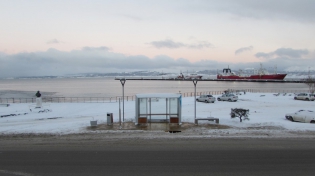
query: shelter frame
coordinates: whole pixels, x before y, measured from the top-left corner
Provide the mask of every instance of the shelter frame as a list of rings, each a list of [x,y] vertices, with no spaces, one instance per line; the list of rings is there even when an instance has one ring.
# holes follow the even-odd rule
[[[175,123],[180,125],[181,123],[181,114],[182,98],[181,94],[161,93],[157,93],[159,94],[137,94],[135,100],[135,123],[136,125],[156,122],[161,123]]]

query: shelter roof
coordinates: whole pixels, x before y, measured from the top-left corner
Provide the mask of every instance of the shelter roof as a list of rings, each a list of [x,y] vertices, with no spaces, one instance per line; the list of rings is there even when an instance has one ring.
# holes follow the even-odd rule
[[[136,97],[139,98],[178,98],[182,95],[181,94],[175,93],[150,93],[146,94],[136,94]]]

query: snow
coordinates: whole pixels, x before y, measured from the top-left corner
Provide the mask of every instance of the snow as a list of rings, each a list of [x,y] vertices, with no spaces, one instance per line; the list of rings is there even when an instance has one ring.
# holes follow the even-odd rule
[[[315,124],[292,122],[285,119],[285,114],[295,112],[301,109],[310,110],[315,110],[315,101],[306,101],[294,100],[294,94],[289,94],[276,96],[271,93],[245,93],[247,94],[238,95],[239,99],[237,102],[216,101],[215,103],[210,103],[196,102],[197,118],[215,117],[220,119],[220,125],[225,125],[231,127],[225,131],[238,130],[242,129],[244,132],[250,128],[265,127],[271,129],[280,129],[293,132],[306,131],[315,132]],[[0,116],[14,114],[17,116],[8,116],[0,118],[0,134],[43,133],[61,134],[84,133],[89,133],[90,120],[97,120],[99,124],[106,124],[107,116],[108,112],[113,113],[114,124],[119,121],[119,102],[113,102],[109,103],[55,103],[47,104],[43,103],[42,109],[36,109],[28,104],[24,103],[18,104],[10,104],[10,106],[0,106]],[[194,123],[194,97],[182,97],[182,122]],[[250,110],[249,120],[244,120],[240,122],[239,118],[231,118],[230,115],[231,108],[242,108]],[[135,101],[125,101],[124,106],[125,121],[134,121],[135,107]],[[198,124],[213,122],[201,121]],[[46,111],[40,113],[38,111]],[[32,107],[31,112],[29,107]],[[208,129],[209,131],[214,129]],[[218,132],[224,131],[224,129]],[[121,109],[122,111],[122,102]]]

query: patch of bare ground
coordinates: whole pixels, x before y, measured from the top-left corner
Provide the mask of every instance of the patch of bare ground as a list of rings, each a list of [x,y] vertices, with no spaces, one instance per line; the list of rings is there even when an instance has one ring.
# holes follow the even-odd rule
[[[253,130],[285,130],[285,128],[278,126],[259,126],[255,127],[248,127],[244,129]]]
[[[212,123],[200,123],[197,125],[185,122],[180,125],[176,124],[160,123],[154,123],[143,125],[137,125],[133,122],[126,122],[122,124],[116,123],[112,124],[114,125],[100,124],[94,127],[87,127],[80,133],[67,134],[45,133],[38,134],[34,133],[0,134],[1,145],[9,147],[10,146],[26,146],[57,146],[61,147],[71,145],[91,144],[114,143],[128,143],[135,140],[136,141],[158,139],[163,140],[176,139],[181,140],[192,139],[215,138],[310,138],[315,139],[315,131],[290,131],[282,127],[272,126],[268,126],[246,127],[242,128],[234,127]]]
[[[126,122],[121,124],[117,123],[112,124],[114,125],[101,124],[94,127],[89,126],[89,127],[85,128],[90,131],[94,131],[115,130],[134,130],[155,131],[184,131],[192,129],[200,128],[201,129],[228,129],[231,127],[224,125],[209,123],[201,123],[197,125],[193,123],[189,123],[185,122],[180,125],[176,124],[162,123],[152,123],[137,125],[136,126],[134,122]]]
[[[302,133],[307,134],[314,137],[312,138],[315,138],[315,131],[290,131],[289,133],[294,135],[298,135]]]

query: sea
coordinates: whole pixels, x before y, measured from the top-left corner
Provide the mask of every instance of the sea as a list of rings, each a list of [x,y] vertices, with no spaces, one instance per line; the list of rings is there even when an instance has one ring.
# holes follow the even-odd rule
[[[11,79],[0,79],[0,98],[28,98],[33,97],[37,91],[41,92],[42,96],[61,97],[110,97],[121,96],[123,91],[125,96],[131,96],[142,93],[185,93],[194,92],[195,88],[192,81],[168,80],[167,81],[161,80],[126,80],[124,87],[119,80],[115,80],[115,77],[100,77],[94,78],[43,78]],[[253,90],[257,92],[290,92],[294,93],[301,92],[308,92],[308,86],[302,83],[254,82],[245,82],[205,81],[198,81],[196,85],[196,92],[217,91],[221,91],[229,89],[240,90]]]

